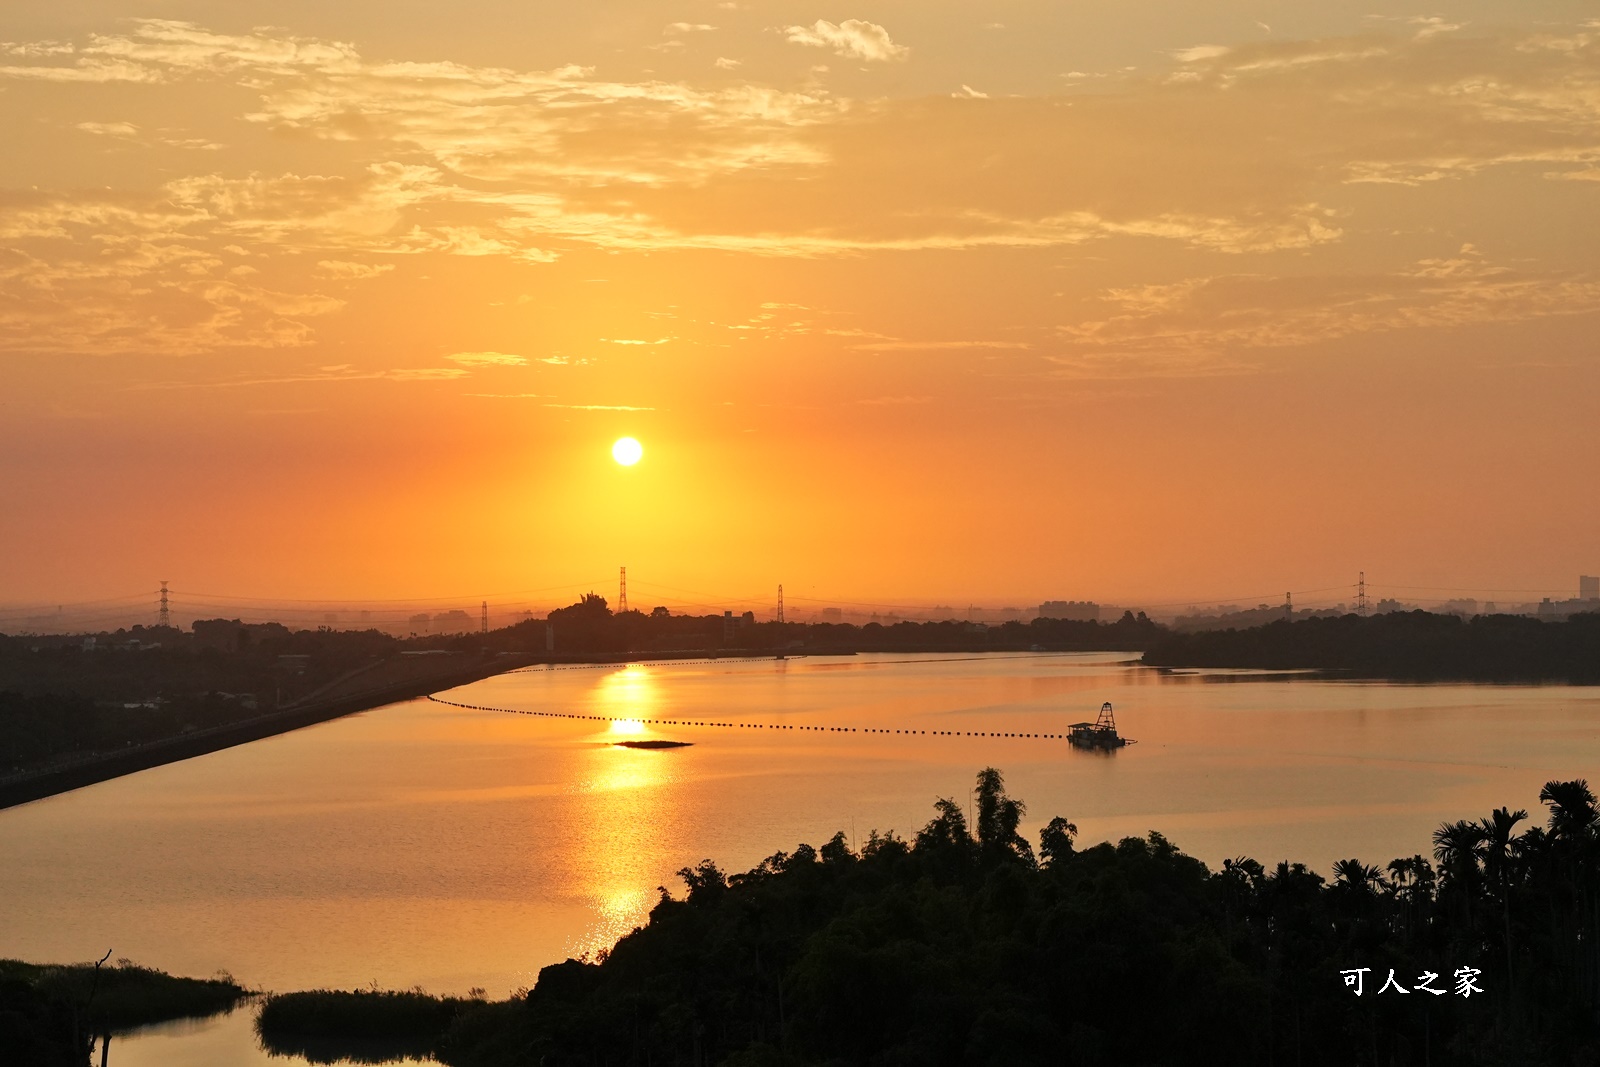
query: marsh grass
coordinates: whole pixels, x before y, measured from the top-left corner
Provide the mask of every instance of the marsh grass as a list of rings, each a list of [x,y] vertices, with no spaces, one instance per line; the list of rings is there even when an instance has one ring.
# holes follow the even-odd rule
[[[380,1063],[402,1058],[430,1059],[441,1037],[463,1013],[482,1006],[482,1000],[432,997],[421,990],[393,991],[372,989],[349,991],[316,990],[270,995],[264,1002],[255,1026],[263,1044],[271,1053],[300,1055],[314,1063]]]
[[[209,979],[180,978],[120,958],[114,965],[101,967],[97,976],[94,964],[44,965],[0,959],[0,980],[21,981],[45,999],[77,1010],[85,1031],[118,1033],[146,1025],[185,1018],[204,1018],[228,1009],[250,993],[224,973]]]

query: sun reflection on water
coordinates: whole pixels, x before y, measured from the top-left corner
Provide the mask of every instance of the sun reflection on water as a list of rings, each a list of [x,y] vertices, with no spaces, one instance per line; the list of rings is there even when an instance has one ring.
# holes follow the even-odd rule
[[[686,752],[637,750],[606,745],[587,751],[572,789],[581,833],[572,836],[558,860],[571,893],[590,909],[593,921],[566,943],[569,955],[592,957],[611,948],[617,940],[647,920],[667,871],[682,865],[679,854],[685,837],[683,779],[679,770]],[[600,677],[585,698],[591,713],[611,720],[605,736],[618,739],[636,738],[653,732],[643,719],[658,717],[662,701],[658,673],[645,666],[629,666]]]
[[[618,940],[646,922],[655,898],[650,892],[641,888],[619,890],[596,902],[597,918],[579,935],[568,941],[565,951],[570,958],[594,959],[614,946]]]
[[[654,672],[643,665],[630,665],[602,676],[589,695],[589,701],[594,713],[616,720],[638,720],[654,717],[654,710],[660,702],[659,682]],[[636,723],[642,732],[642,723]],[[618,726],[613,722],[613,732]]]

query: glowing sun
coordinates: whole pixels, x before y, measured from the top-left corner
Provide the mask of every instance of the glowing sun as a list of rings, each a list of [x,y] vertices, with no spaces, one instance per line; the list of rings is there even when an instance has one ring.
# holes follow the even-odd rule
[[[643,453],[643,448],[639,441],[631,437],[623,437],[615,442],[612,448],[612,455],[615,461],[624,466],[631,466],[639,462]]]

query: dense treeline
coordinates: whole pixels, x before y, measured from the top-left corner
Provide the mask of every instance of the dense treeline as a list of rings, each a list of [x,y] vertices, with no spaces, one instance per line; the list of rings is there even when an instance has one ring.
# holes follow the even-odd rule
[[[992,768],[977,777],[975,828],[955,800],[939,800],[934,818],[910,841],[874,831],[858,852],[839,834],[819,849],[804,845],[728,878],[710,860],[682,871],[686,897],[661,896],[648,921],[600,959],[547,966],[526,998],[493,1004],[453,1001],[446,1013],[421,1008],[410,1033],[432,1025],[437,1056],[455,1067],[515,1065],[1084,1064],[1456,1064],[1534,1067],[1598,1062],[1600,1055],[1600,824],[1594,795],[1583,781],[1550,782],[1541,793],[1547,825],[1526,828],[1527,812],[1499,809],[1485,819],[1439,827],[1433,861],[1418,855],[1377,868],[1351,858],[1336,863],[1331,883],[1300,864],[1229,860],[1215,873],[1156,833],[1077,850],[1074,825],[1057,817],[1042,830],[1037,851],[1018,832],[1024,810]],[[318,1037],[371,1029],[354,994],[322,994]],[[297,1034],[262,1025],[269,1048],[296,1048]]]
[[[376,631],[291,631],[277,624],[242,624],[235,620],[200,620],[190,633],[171,627],[143,627],[92,636],[0,636],[0,689],[27,695],[70,693],[102,702],[132,702],[185,693],[214,692],[253,696],[261,704],[271,704],[280,694],[287,702],[358,666],[394,653],[403,646],[399,640]],[[281,657],[296,657],[292,664]]]
[[[121,704],[98,702],[74,694],[25,696],[14,692],[0,692],[0,774],[42,764],[68,753],[104,752],[229,723],[258,713],[254,709],[219,693],[182,694],[154,705],[125,706]]]
[[[0,636],[0,776],[67,758],[118,751],[132,746],[254,718],[307,695],[336,678],[391,657],[400,642],[375,631],[291,631],[273,624],[248,626],[227,620],[199,621],[191,634],[172,628],[142,628],[83,639]]]
[[[1600,683],[1600,614],[1578,614],[1563,622],[1544,622],[1526,617],[1499,615],[1464,618],[1413,610],[1365,617],[1354,615],[1279,622],[1249,629],[1165,634],[1148,646],[1143,663],[1168,667],[1286,669],[1307,668],[1342,671],[1356,676],[1419,680],[1558,681],[1586,684]]]
[[[1083,650],[1141,651],[1166,630],[1143,615],[1127,612],[1115,623],[1039,618],[1027,623],[1014,621],[994,626],[952,620],[932,622],[806,623],[757,622],[739,617],[676,615],[635,611],[613,613],[603,597],[589,593],[577,604],[551,612],[548,618],[557,652],[615,652],[673,650],[715,651],[719,649],[854,652]],[[545,621],[519,623],[512,631],[525,630],[533,640],[543,641]]]

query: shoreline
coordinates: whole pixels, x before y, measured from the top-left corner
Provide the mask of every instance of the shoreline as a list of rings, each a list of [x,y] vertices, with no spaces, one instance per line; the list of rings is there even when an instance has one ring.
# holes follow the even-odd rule
[[[664,659],[770,658],[777,654],[770,650],[721,650],[719,654],[694,654],[698,649],[656,652],[583,655],[550,653],[507,656],[423,678],[414,678],[344,696],[281,709],[251,719],[155,741],[116,752],[101,753],[57,765],[0,778],[0,811],[91,785],[260,740],[396,702],[420,697],[512,671],[545,664],[591,664],[596,666]]]

